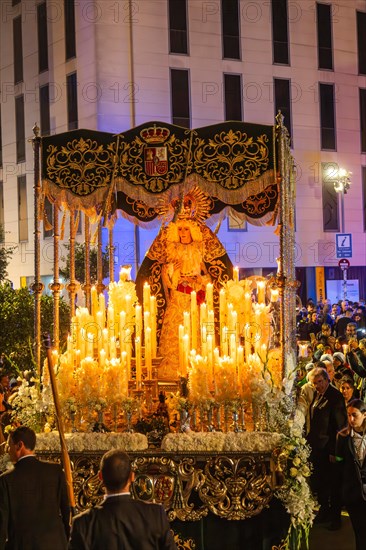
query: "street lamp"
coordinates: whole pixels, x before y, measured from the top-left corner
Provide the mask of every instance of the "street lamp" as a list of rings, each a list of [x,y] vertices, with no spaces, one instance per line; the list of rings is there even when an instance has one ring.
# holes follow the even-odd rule
[[[344,196],[347,192],[351,185],[351,172],[349,172],[343,168],[338,168],[332,171],[332,176],[334,188],[337,194],[339,194],[341,198],[341,233],[345,233],[345,226],[344,203]]]

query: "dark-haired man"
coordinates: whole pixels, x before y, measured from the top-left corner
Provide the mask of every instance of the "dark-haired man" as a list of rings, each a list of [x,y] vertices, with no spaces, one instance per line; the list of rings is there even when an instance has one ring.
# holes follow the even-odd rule
[[[66,550],[69,533],[70,513],[68,501],[65,477],[60,465],[39,461],[35,456],[34,451],[36,443],[36,436],[33,430],[24,426],[20,426],[10,433],[7,444],[10,457],[14,465],[14,469],[0,476],[0,548],[6,550],[23,550],[27,549],[48,550]]]
[[[132,499],[130,495],[130,486],[134,478],[134,474],[128,455],[122,451],[113,450],[108,452],[102,457],[99,476],[104,484],[106,493],[103,503],[74,518],[72,528],[69,550],[128,550],[177,550],[165,511],[161,505],[145,503],[141,501]]]

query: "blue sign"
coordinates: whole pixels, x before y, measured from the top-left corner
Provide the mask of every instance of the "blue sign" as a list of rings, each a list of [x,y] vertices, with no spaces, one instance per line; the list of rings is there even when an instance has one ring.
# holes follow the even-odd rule
[[[352,234],[336,234],[336,257],[339,258],[351,258],[352,256]]]

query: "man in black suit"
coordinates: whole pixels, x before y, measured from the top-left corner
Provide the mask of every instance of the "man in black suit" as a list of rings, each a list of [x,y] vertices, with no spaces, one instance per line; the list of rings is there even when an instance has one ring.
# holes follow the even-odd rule
[[[347,415],[343,396],[330,382],[329,376],[326,370],[319,367],[313,370],[313,384],[316,391],[310,407],[310,427],[307,439],[312,449],[310,458],[313,465],[313,474],[311,480],[312,489],[317,493],[320,509],[315,521],[319,523],[331,520],[331,530],[340,529],[341,513],[341,506],[339,488],[339,472],[335,457],[335,450],[337,433],[347,425]]]
[[[103,503],[74,518],[72,526],[69,550],[132,550],[177,550],[165,511],[161,505],[145,503],[131,498],[129,490],[134,477],[129,457],[126,453],[118,450],[113,450],[108,452],[102,457],[99,476],[104,484],[106,492]]]
[[[66,550],[69,533],[70,515],[65,477],[60,465],[40,461],[35,457],[34,450],[36,443],[36,436],[33,430],[24,426],[20,426],[8,436],[8,451],[11,459],[15,466],[13,470],[7,472],[0,476],[0,548],[6,550]]]

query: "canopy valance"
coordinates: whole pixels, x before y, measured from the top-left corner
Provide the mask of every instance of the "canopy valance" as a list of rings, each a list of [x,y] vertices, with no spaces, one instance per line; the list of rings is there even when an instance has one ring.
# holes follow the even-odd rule
[[[189,193],[194,188],[210,198],[206,213],[208,217],[230,207],[241,217],[254,223],[258,220],[265,222],[273,218],[277,210],[278,196],[275,126],[229,122],[191,130],[160,122],[149,122],[117,135],[108,133],[82,129],[42,138],[42,190],[51,202],[62,204],[64,208],[81,210],[92,216],[102,212],[107,216],[113,215],[117,210],[136,223],[148,224],[169,211],[167,205]]]

